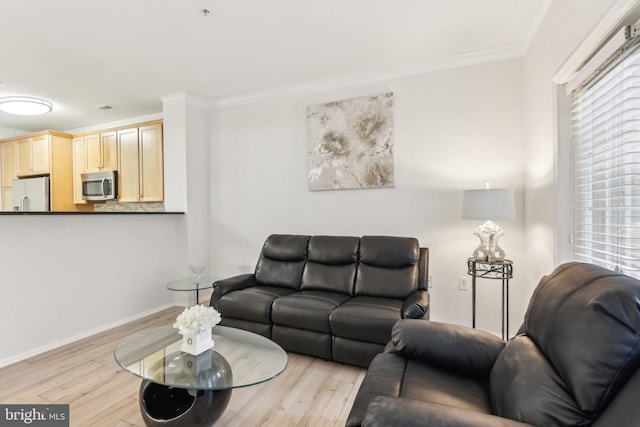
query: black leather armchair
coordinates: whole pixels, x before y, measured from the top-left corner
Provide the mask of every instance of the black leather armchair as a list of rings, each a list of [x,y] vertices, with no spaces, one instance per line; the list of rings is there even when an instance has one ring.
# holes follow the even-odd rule
[[[640,407],[637,403],[640,385],[640,281],[591,264],[569,263],[557,267],[552,274],[543,278],[533,294],[519,334],[506,343],[494,336],[479,330],[434,322],[398,321],[393,327],[392,338],[385,351],[374,358],[357,395],[346,426],[504,426],[582,426],[619,427],[640,425]]]

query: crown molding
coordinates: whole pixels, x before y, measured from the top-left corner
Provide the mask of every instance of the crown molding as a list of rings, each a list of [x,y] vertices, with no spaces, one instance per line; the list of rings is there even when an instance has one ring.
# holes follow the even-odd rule
[[[553,1],[554,0],[541,0],[540,4],[532,3],[527,20],[524,26],[526,30],[521,36],[518,42],[518,46],[520,53],[524,56],[540,27]]]
[[[188,105],[206,110],[208,107],[208,103],[200,98],[190,94],[183,92],[172,94],[160,97],[161,102],[165,105],[165,104],[178,103],[178,102],[187,104]]]
[[[132,125],[145,122],[163,119],[163,113],[156,113],[152,114],[143,116],[138,116],[130,118],[93,125],[77,128],[65,130],[64,132],[70,134],[79,134],[89,132],[93,132],[97,130],[107,129],[120,127]]]
[[[458,68],[478,64],[513,58],[522,56],[521,49],[517,44],[510,46],[464,54],[434,60],[417,62],[389,69],[369,72],[349,74],[327,79],[287,86],[235,96],[212,100],[208,104],[209,109],[217,109],[295,96],[324,91],[375,83],[447,69]]]

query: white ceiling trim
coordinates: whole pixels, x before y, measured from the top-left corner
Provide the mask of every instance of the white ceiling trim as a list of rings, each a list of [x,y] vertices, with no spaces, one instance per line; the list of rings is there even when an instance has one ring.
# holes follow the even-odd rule
[[[551,6],[553,0],[542,0],[542,5],[538,8],[535,3],[532,3],[527,21],[524,26],[528,30],[523,33],[521,38],[518,43],[519,49],[522,55],[524,56],[540,27],[546,14]]]
[[[463,67],[477,64],[513,58],[522,56],[522,49],[518,44],[505,47],[459,55],[440,59],[413,63],[391,69],[340,76],[333,78],[287,86],[230,97],[213,100],[208,103],[209,109],[217,109],[277,99],[342,88],[374,83],[382,81],[428,73],[441,70]]]
[[[528,29],[521,36],[516,45],[509,46],[439,59],[420,62],[385,70],[345,75],[313,82],[308,82],[212,100],[207,104],[210,109],[223,108],[275,99],[290,97],[304,94],[372,83],[447,69],[457,68],[471,65],[524,56],[541,25],[545,16],[554,0],[541,0],[542,5],[532,3],[528,17],[524,27]],[[635,2],[640,0],[619,0],[627,2],[631,1]]]
[[[182,92],[172,94],[160,97],[160,99],[163,105],[175,103],[181,103],[203,109],[208,109],[208,103],[200,98],[191,94]]]
[[[96,131],[97,130],[127,126],[134,124],[163,119],[163,113],[155,113],[153,114],[147,115],[130,118],[93,125],[79,128],[71,129],[64,130],[63,132],[71,134],[77,134]],[[24,129],[19,133],[24,134]]]

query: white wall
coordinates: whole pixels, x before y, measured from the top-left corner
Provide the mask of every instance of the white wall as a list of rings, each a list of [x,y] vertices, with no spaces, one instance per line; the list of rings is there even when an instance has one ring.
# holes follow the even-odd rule
[[[271,233],[350,235],[383,234],[415,237],[431,251],[430,270],[433,278],[431,319],[471,325],[471,294],[457,289],[458,277],[466,275],[466,260],[478,243],[472,231],[479,223],[460,220],[462,190],[482,187],[485,181],[491,181],[494,188],[509,187],[516,189],[518,221],[501,223],[506,232],[500,243],[515,262],[516,276],[512,282],[512,293],[521,292],[519,269],[523,260],[523,227],[524,149],[522,73],[521,60],[515,59],[435,72],[363,86],[331,90],[211,110],[209,124],[211,149],[212,249],[210,266],[220,276],[252,271],[264,239]],[[394,92],[395,106],[394,136],[395,188],[314,192],[307,190],[307,161],[306,109],[308,105],[380,93]],[[499,332],[499,290],[497,280],[481,285],[479,325]],[[512,320],[517,323],[522,319],[523,307],[512,305]],[[512,323],[512,333],[520,324]]]
[[[165,283],[188,275],[186,241],[186,214],[137,214],[115,215],[87,214],[83,215],[0,215],[0,257],[3,275],[0,303],[0,335],[5,343],[0,348],[0,366],[6,365],[174,304],[174,293],[166,289]],[[71,131],[71,133],[101,129],[162,118],[162,114],[135,118]],[[165,138],[165,147],[171,152],[175,141]],[[168,164],[179,161],[169,155]],[[179,181],[169,174],[166,178],[171,181]]]
[[[183,257],[177,252],[183,243],[184,227],[184,215],[32,215],[10,216],[0,216],[2,279],[2,297],[0,301],[0,336],[4,342],[0,349],[0,367],[5,365],[78,338],[123,322],[128,319],[173,303],[173,295],[163,285],[176,278]]]
[[[524,58],[526,166],[526,240],[525,257],[527,261],[523,271],[526,289],[522,296],[529,296],[542,275],[549,273],[562,258],[557,253],[555,241],[569,237],[564,233],[559,236],[556,227],[559,212],[556,199],[567,195],[556,194],[556,168],[560,174],[566,172],[567,165],[556,161],[557,143],[569,143],[566,138],[558,142],[556,126],[555,93],[557,89],[553,83],[554,76],[575,50],[610,9],[626,2],[618,0],[563,0],[553,2]]]

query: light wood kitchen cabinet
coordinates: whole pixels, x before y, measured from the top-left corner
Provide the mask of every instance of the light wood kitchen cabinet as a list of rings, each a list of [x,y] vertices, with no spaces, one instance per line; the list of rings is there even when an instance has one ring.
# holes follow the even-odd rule
[[[162,119],[138,124],[73,135],[52,131],[47,131],[0,140],[0,207],[4,210],[12,210],[12,179],[42,175],[50,175],[50,205],[52,211],[93,211],[97,203],[88,202],[82,198],[82,173],[109,170],[117,170],[118,190],[118,198],[115,202],[164,202],[164,164]]]
[[[105,170],[117,170],[118,165],[117,140],[117,135],[116,131],[111,131],[98,134],[87,135],[84,137],[86,160],[86,172],[97,172]]]
[[[20,177],[43,175],[50,173],[50,141],[51,135],[45,134],[17,140],[17,176]]]
[[[0,208],[4,211],[12,211],[12,186],[13,180],[17,178],[17,169],[16,165],[17,157],[16,149],[17,149],[16,141],[11,141],[0,144],[1,169],[0,182],[0,194],[1,204]]]
[[[12,196],[11,192],[12,180],[18,177],[26,177],[42,175],[50,175],[50,210],[55,211],[65,211],[74,210],[73,197],[72,135],[51,131],[44,131],[37,133],[0,141],[0,151],[2,155],[2,171],[0,181],[1,185],[0,189],[3,210],[12,210]]]
[[[74,204],[79,205],[86,205],[87,201],[82,198],[82,185],[81,174],[86,172],[86,153],[85,142],[86,138],[81,136],[72,138],[73,164],[73,196]]]
[[[122,129],[117,132],[119,160],[118,172],[119,188],[118,198],[120,202],[160,202],[164,200],[163,146],[162,123],[154,123],[136,128]]]
[[[50,171],[50,205],[51,211],[71,211],[76,210],[73,201],[73,190],[72,139],[70,134],[63,137],[52,135],[50,137],[50,155],[49,159]]]
[[[138,128],[118,130],[117,135],[119,156],[118,177],[118,198],[119,202],[140,202],[140,184],[139,145]]]
[[[140,188],[141,186],[140,199],[141,202],[160,202],[164,200],[164,164],[162,124],[154,124],[145,126],[139,128],[140,168]]]
[[[2,211],[11,211],[13,210],[13,206],[12,193],[13,195],[12,187],[4,187],[0,188],[0,196],[2,199],[1,207]]]
[[[81,174],[88,172],[99,172],[105,170],[118,170],[117,137],[116,131],[105,131],[105,132],[76,136],[72,140],[73,150],[73,199],[77,209],[84,211],[94,211],[94,204],[86,201],[82,197],[82,181]]]
[[[1,167],[2,167],[0,185],[2,187],[11,187],[13,179],[17,179],[17,170],[16,163],[17,157],[16,150],[17,148],[16,141],[11,141],[0,144],[0,154],[2,158]]]

